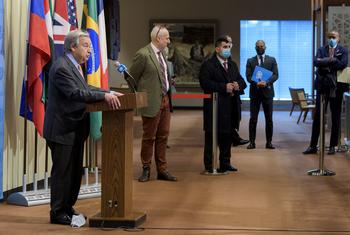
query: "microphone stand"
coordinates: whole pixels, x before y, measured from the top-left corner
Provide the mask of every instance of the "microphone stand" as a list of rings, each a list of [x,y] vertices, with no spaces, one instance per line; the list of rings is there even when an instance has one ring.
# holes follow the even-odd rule
[[[123,72],[124,78],[126,80],[129,87],[133,93],[134,93],[138,92],[136,91],[136,87],[137,87],[135,79],[126,71]]]

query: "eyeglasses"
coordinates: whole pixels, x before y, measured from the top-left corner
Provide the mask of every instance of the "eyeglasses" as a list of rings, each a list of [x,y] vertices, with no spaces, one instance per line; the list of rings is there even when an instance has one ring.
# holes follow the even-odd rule
[[[166,28],[166,25],[155,25],[159,27],[159,28],[156,34],[156,36],[157,38],[159,34],[161,29]]]

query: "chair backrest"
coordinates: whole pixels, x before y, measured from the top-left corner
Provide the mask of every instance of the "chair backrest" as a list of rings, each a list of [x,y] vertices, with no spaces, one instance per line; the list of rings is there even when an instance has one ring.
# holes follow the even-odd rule
[[[298,100],[299,102],[300,108],[304,108],[308,106],[308,105],[304,89],[301,89],[297,91]]]
[[[303,92],[304,94],[304,98],[305,96],[304,88],[293,88],[289,87],[289,89],[292,101],[293,104],[297,104],[300,105],[300,103],[298,93]]]

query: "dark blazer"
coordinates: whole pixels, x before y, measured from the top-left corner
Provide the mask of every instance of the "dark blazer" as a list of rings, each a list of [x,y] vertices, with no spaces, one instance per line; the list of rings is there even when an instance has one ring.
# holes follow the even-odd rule
[[[274,57],[269,56],[265,54],[265,58],[262,67],[266,69],[271,71],[273,73],[271,77],[267,80],[267,86],[263,88],[261,88],[257,87],[257,83],[251,79],[255,68],[258,64],[258,60],[257,56],[252,57],[247,60],[246,69],[246,76],[247,80],[250,84],[250,95],[249,93],[250,98],[257,98],[259,93],[259,91],[261,91],[264,97],[267,98],[273,98],[274,96],[274,89],[273,84],[278,78],[278,72],[277,63]]]
[[[241,104],[240,95],[243,94],[246,87],[246,83],[240,74],[237,65],[232,60],[228,60],[228,72],[226,72],[215,54],[201,65],[199,76],[200,85],[206,94],[211,94],[214,92],[218,92],[218,132],[228,133],[232,132],[234,128],[238,129],[240,118],[240,106]],[[204,121],[204,131],[212,131],[212,99],[204,99],[203,113]],[[240,91],[235,91],[233,96],[226,92],[226,84],[235,81],[240,85]]]
[[[146,92],[148,96],[148,106],[139,110],[142,116],[151,117],[155,117],[160,109],[162,98],[161,70],[157,56],[154,52],[150,43],[148,45],[142,48],[135,54],[131,68],[129,70],[130,74],[135,78],[137,85],[137,92]],[[168,68],[168,76],[169,92],[168,90],[170,110],[172,111],[171,92],[171,85],[169,81],[170,77]],[[164,54],[164,61],[166,61]]]
[[[329,58],[329,46],[327,45],[328,46],[320,47],[317,51],[316,56],[314,60],[314,64],[318,69],[318,71],[315,82],[315,88],[318,89],[320,84],[319,83],[319,74],[323,72],[327,73],[332,74],[336,77],[337,71],[342,70],[347,67],[348,61],[348,50],[338,44],[334,51],[334,55],[332,59]],[[349,87],[349,85],[345,83],[339,83],[337,82],[336,86],[340,91],[344,92],[348,91]]]
[[[79,140],[84,141],[87,137],[89,133],[89,116],[86,112],[86,103],[89,103],[104,100],[104,91],[94,88],[88,85],[77,69],[67,56],[64,55],[57,60],[50,69],[49,78],[48,98],[44,122],[44,138],[50,141],[67,145],[73,145],[75,141]]]

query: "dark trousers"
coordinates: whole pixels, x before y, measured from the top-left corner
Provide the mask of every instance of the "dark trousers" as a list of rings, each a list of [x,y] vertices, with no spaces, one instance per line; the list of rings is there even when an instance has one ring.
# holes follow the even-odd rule
[[[141,160],[144,167],[150,167],[154,149],[155,160],[157,168],[157,170],[159,173],[167,170],[166,151],[167,142],[169,134],[171,114],[170,115],[169,100],[168,96],[163,96],[161,106],[159,111],[155,117],[142,117],[143,125],[143,133],[141,151]]]
[[[334,147],[338,145],[339,134],[341,119],[341,114],[343,94],[344,92],[337,90],[336,93],[335,97],[330,97],[326,94],[324,95],[325,99],[325,110],[327,110],[327,106],[329,102],[330,105],[331,115],[332,124],[330,140],[330,147]],[[319,137],[320,133],[320,113],[321,97],[319,93],[317,93],[316,98],[316,113],[315,111],[314,118],[312,128],[312,132],[310,144],[310,147],[317,147]]]
[[[273,131],[273,120],[272,116],[273,112],[273,98],[267,98],[260,94],[260,96],[256,98],[251,98],[250,101],[250,111],[249,132],[249,139],[251,143],[254,143],[256,138],[256,129],[258,120],[258,116],[260,108],[261,103],[263,108],[265,119],[265,126],[266,142],[269,143],[272,141]]]
[[[217,136],[218,136],[219,155],[220,164],[220,168],[224,168],[228,166],[230,166],[231,150],[232,138],[232,133],[222,133],[218,132]],[[212,163],[213,150],[212,145],[213,140],[212,137],[212,132],[205,131],[205,135],[204,156],[204,165],[206,170],[211,170],[213,166]]]
[[[52,158],[51,181],[51,214],[54,216],[63,213],[70,213],[70,212],[77,200],[80,188],[83,170],[83,162],[84,142],[80,141],[76,143],[72,146],[68,145],[64,145],[48,141],[48,144],[51,151]]]

